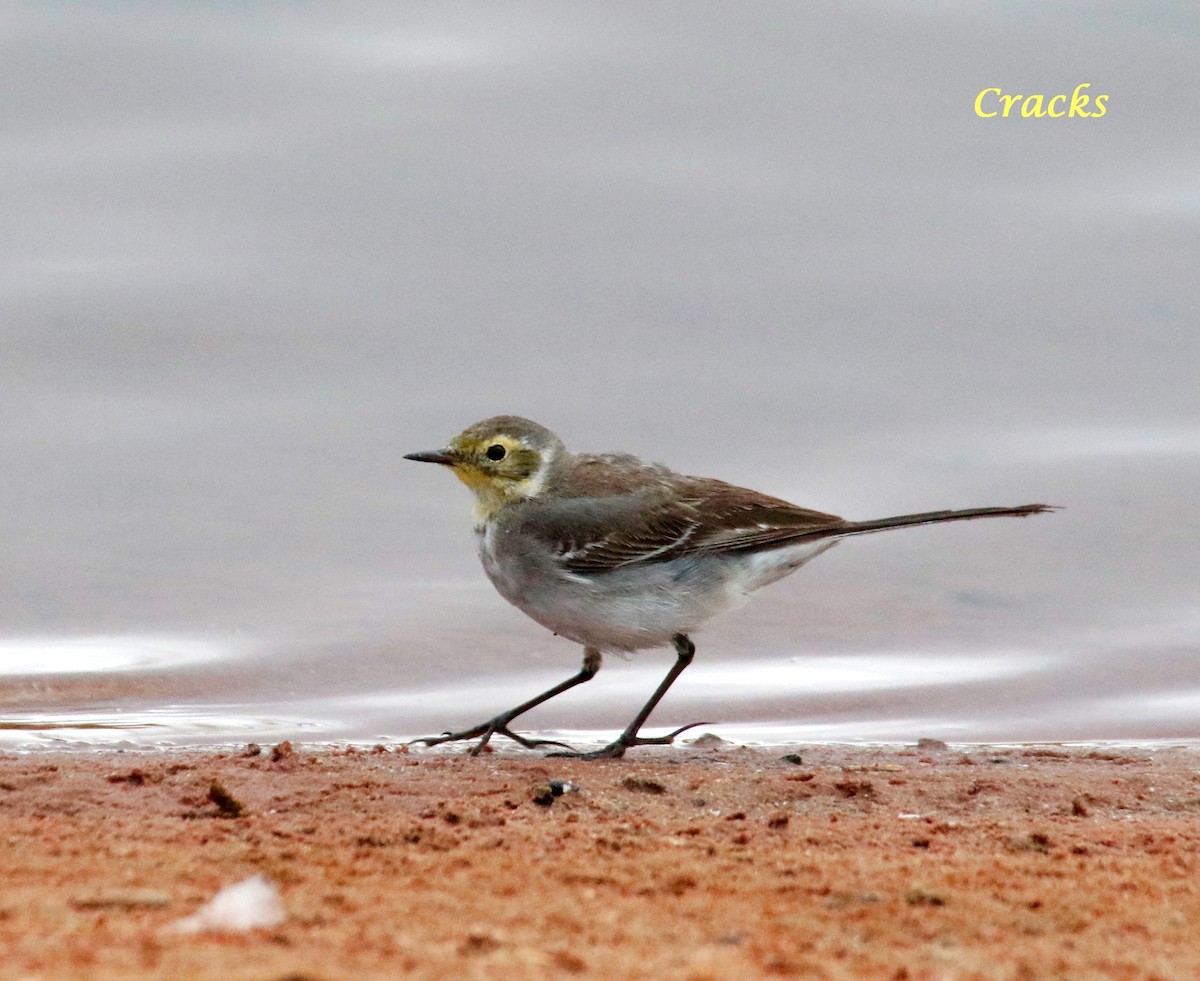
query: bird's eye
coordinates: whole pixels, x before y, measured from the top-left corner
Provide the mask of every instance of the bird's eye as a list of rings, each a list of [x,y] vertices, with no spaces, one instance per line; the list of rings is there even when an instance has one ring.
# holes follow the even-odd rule
[[[507,449],[502,445],[497,443],[490,445],[484,453],[491,461],[501,461],[507,454]]]

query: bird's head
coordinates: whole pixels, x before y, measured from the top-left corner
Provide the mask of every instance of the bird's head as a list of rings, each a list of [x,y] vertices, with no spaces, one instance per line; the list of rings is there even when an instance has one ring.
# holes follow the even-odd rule
[[[477,516],[484,522],[506,504],[535,497],[541,492],[552,467],[566,452],[564,445],[553,433],[533,421],[513,416],[497,416],[472,425],[453,438],[440,450],[407,454],[406,459],[448,466],[476,494]]]

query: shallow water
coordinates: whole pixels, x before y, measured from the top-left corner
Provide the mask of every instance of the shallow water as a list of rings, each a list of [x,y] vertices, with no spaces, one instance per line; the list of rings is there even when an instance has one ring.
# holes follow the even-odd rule
[[[142,12],[29,5],[7,16],[0,80],[12,95],[0,140],[5,224],[0,271],[0,744],[14,747],[397,739],[472,724],[574,673],[580,653],[509,608],[489,588],[473,555],[466,492],[445,473],[401,460],[491,413],[518,412],[547,424],[578,450],[626,450],[857,519],[940,508],[1048,501],[1066,510],[1036,518],[910,530],[849,541],[695,636],[700,653],[651,721],[664,728],[702,719],[723,736],[760,740],[1144,740],[1200,737],[1200,386],[1200,205],[1194,178],[1200,132],[1187,126],[1200,22],[1177,7],[1141,5],[1142,15],[1030,7],[948,11],[869,4],[851,8],[514,6],[503,19],[475,9],[257,6],[245,14],[186,4]],[[530,715],[529,727],[589,740],[623,726],[671,663],[661,650],[609,661],[596,679]],[[1112,96],[1103,120],[979,120],[970,105],[983,86],[1066,92],[1084,80]]]

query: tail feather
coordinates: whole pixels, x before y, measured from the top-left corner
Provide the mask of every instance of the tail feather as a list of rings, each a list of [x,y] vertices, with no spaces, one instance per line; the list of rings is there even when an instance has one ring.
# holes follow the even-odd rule
[[[850,522],[833,533],[841,536],[867,533],[901,527],[992,517],[1023,517],[1058,510],[1056,506],[1041,504],[1030,504],[1014,507],[990,507],[959,510],[948,510],[920,513],[859,522]]]

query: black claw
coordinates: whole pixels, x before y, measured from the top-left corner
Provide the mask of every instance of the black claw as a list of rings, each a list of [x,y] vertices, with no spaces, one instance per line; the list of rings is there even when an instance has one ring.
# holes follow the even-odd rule
[[[671,744],[676,737],[687,730],[701,726],[710,725],[714,723],[701,721],[684,725],[678,728],[665,736],[645,739],[635,743],[634,745],[654,744],[663,745]]]
[[[527,737],[514,732],[509,729],[506,727],[498,727],[494,732],[506,736],[526,748],[534,749],[543,746],[558,746],[570,750],[570,746],[559,741]]]
[[[624,733],[612,743],[600,749],[586,752],[578,751],[549,753],[548,756],[590,760],[606,758],[621,758],[627,749],[644,745],[669,745],[682,733],[695,727],[713,724],[708,722],[697,722],[684,725],[663,736],[645,737],[635,734],[631,735]]]
[[[577,674],[543,693],[476,727],[458,732],[447,732],[435,737],[421,737],[408,743],[432,746],[447,742],[480,738],[479,742],[467,752],[477,756],[489,743],[494,734],[504,735],[524,747],[532,749],[544,746],[560,746],[565,751],[547,754],[551,756],[586,759],[619,758],[631,747],[643,745],[669,745],[683,732],[707,723],[700,722],[684,725],[663,736],[641,737],[638,732],[677,677],[692,661],[696,648],[684,634],[673,637],[677,655],[676,662],[630,725],[613,743],[596,751],[579,752],[559,741],[529,738],[513,732],[508,726],[512,720],[561,693],[591,679],[599,668],[599,650],[586,647],[583,666]]]
[[[434,746],[449,742],[467,740],[482,737],[479,742],[467,751],[470,756],[479,755],[489,743],[493,735],[503,735],[524,747],[532,749],[544,746],[556,746],[571,750],[570,746],[559,741],[526,737],[512,731],[507,725],[507,720],[494,719],[485,724],[457,732],[446,731],[437,736],[419,737],[410,741],[404,745],[417,745]]]
[[[546,746],[556,746],[568,750],[573,749],[569,745],[560,741],[545,739],[531,739],[506,733],[508,735],[521,745],[526,748],[534,749]]]
[[[580,751],[560,752],[554,752],[547,754],[548,757],[559,758],[569,758],[583,760],[593,760],[605,758],[617,759],[623,756],[628,745],[619,740],[599,750],[587,752]]]
[[[471,739],[486,733],[490,737],[490,733],[484,725],[472,729],[455,732],[446,731],[437,736],[421,737],[411,740],[404,745],[413,745],[422,744],[426,746],[433,746],[452,741]]]
[[[487,745],[494,734],[504,735],[526,748],[536,748],[540,746],[558,746],[570,749],[566,744],[557,741],[533,739],[516,734],[508,727],[512,720],[561,693],[591,679],[599,668],[599,652],[586,647],[583,667],[576,675],[514,708],[470,729],[454,732],[444,732],[441,736],[416,738],[405,745],[421,744],[432,746],[447,742],[472,739],[482,737],[478,743],[468,751],[472,755],[478,755]]]

